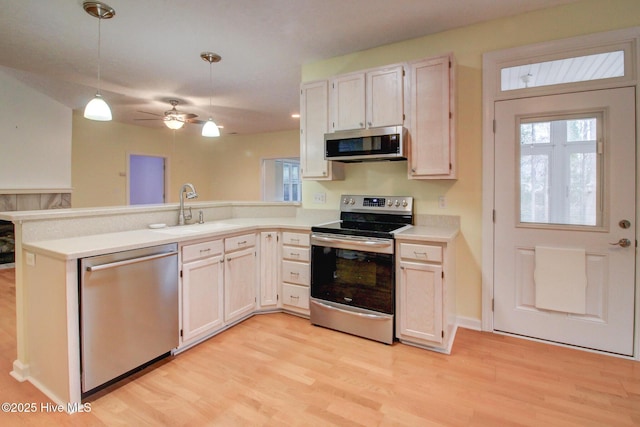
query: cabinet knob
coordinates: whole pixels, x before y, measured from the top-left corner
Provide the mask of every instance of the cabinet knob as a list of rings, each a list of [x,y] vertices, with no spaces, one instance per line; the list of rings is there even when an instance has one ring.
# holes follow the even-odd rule
[[[416,173],[416,169],[414,168],[412,168],[411,171],[412,174],[415,174]]]
[[[359,125],[361,128],[364,128],[364,123],[360,122]]]
[[[326,177],[327,173],[326,171],[325,171],[323,171],[323,175],[325,175]]]
[[[367,123],[369,127],[372,127],[372,122],[369,122]]]

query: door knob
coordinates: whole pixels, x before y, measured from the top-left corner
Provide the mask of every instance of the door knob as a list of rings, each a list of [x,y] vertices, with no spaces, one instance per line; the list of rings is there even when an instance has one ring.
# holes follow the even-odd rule
[[[619,242],[610,243],[610,245],[617,245],[624,248],[628,247],[631,245],[631,241],[629,239],[623,238],[618,241]]]

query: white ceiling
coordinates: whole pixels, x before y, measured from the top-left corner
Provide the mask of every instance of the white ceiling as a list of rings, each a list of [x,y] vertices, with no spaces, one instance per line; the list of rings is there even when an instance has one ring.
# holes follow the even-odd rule
[[[197,0],[105,0],[116,12],[115,18],[101,21],[102,43],[102,94],[111,107],[115,120],[139,125],[163,127],[161,121],[136,121],[132,119],[152,117],[137,111],[160,113],[170,108],[167,100],[173,98],[181,100],[180,110],[196,114],[205,121],[209,114],[209,64],[200,58],[201,51],[212,51],[222,56],[222,61],[213,65],[213,94],[214,120],[224,127],[222,134],[238,133],[243,134],[295,129],[299,124],[289,116],[298,110],[301,66],[308,63],[492,19],[572,2],[577,0]],[[98,21],[83,10],[82,0],[0,0],[0,66],[17,78],[75,110],[82,110],[95,93],[97,82]],[[187,132],[199,132],[198,125],[187,125]]]

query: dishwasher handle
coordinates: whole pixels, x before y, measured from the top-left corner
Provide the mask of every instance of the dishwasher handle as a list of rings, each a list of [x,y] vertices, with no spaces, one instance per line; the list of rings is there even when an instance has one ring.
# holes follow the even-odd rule
[[[169,252],[158,254],[142,257],[135,258],[109,263],[92,266],[87,266],[85,271],[93,272],[123,266],[133,264],[135,263],[148,261],[163,258],[170,256],[177,255],[177,251]]]

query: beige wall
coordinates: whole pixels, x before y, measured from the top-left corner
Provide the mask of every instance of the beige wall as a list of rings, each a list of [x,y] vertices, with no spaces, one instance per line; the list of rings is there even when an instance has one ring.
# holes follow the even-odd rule
[[[196,129],[185,129],[174,132],[168,129],[155,129],[114,122],[97,122],[84,119],[80,112],[73,115],[72,164],[72,207],[116,206],[127,205],[127,163],[129,154],[137,154],[166,157],[168,161],[168,184],[167,202],[177,202],[180,186],[187,181],[195,185],[200,200],[260,200],[261,195],[260,180],[262,158],[287,157],[299,157],[299,139],[297,130],[247,136],[235,135],[217,138],[203,138]]]
[[[191,136],[185,132],[174,132],[168,129],[153,129],[140,126],[127,125],[115,121],[109,122],[100,122],[84,119],[81,113],[75,112],[73,118],[72,151],[72,204],[74,208],[83,207],[127,205],[127,165],[129,153],[167,157],[169,182],[166,202],[177,202],[181,183],[192,182],[205,201],[209,200],[211,191],[208,161],[211,146],[210,139],[206,138]]]
[[[407,179],[406,163],[352,164],[345,167],[346,180],[333,182],[303,182],[303,203],[305,207],[330,208],[338,206],[340,193],[405,194],[415,196],[417,213],[459,215],[462,223],[457,256],[457,310],[459,315],[474,319],[481,319],[481,244],[482,224],[481,220],[482,162],[482,54],[490,51],[591,33],[640,25],[640,0],[586,0],[565,6],[493,21],[381,47],[305,65],[302,69],[302,81],[309,81],[326,78],[333,75],[378,66],[453,52],[457,61],[457,138],[459,179],[455,181],[416,181]],[[327,202],[325,206],[312,204],[315,192],[327,192]],[[447,208],[439,209],[437,202],[440,195],[446,196]]]
[[[71,122],[72,110],[20,81],[20,72],[0,66],[0,193],[7,190],[49,190],[56,189],[65,192],[71,188]]]
[[[252,135],[238,135],[226,137],[215,142],[212,147],[209,166],[211,174],[211,192],[212,200],[262,200],[261,180],[262,160],[272,158],[299,157],[299,131],[295,129],[290,131],[267,133]]]

